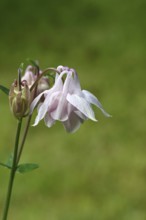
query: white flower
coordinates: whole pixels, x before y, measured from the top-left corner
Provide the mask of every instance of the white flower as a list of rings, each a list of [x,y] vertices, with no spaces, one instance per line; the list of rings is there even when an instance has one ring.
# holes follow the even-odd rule
[[[97,121],[91,106],[91,103],[95,105],[102,111],[105,116],[109,117],[110,115],[106,113],[101,104],[95,96],[89,92],[85,90],[81,90],[80,84],[78,78],[76,71],[67,67],[60,66],[56,69],[61,73],[56,75],[54,86],[50,89],[43,92],[35,98],[31,105],[31,114],[34,109],[41,99],[44,94],[45,101],[38,105],[38,114],[35,120],[34,127],[44,118],[45,123],[49,128],[54,124],[56,120],[61,121],[68,132],[75,132],[85,120],[90,119],[94,121]],[[67,77],[64,79],[65,75]]]

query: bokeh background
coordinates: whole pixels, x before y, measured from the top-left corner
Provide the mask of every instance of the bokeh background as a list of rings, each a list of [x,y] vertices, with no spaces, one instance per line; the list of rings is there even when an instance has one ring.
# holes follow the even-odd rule
[[[18,66],[28,58],[39,60],[42,69],[50,66],[67,65],[77,70],[83,88],[89,90],[97,96],[105,108],[114,117],[106,119],[99,110],[94,108],[99,122],[95,123],[90,121],[86,122],[77,133],[68,135],[59,122],[49,130],[42,122],[36,128],[31,126],[21,162],[34,162],[40,164],[40,168],[30,173],[23,175],[18,174],[15,183],[9,216],[9,220],[38,220],[42,219],[51,220],[146,220],[146,149],[145,126],[146,104],[145,100],[146,84],[146,78],[145,74],[146,64],[146,0],[75,0],[71,1],[63,0],[46,1],[42,0],[27,0],[23,1],[17,0],[10,1],[6,0],[1,0],[0,5],[0,84],[10,87],[12,81],[16,78]],[[16,122],[10,112],[7,97],[0,91],[0,161],[5,162],[13,148]],[[9,173],[7,169],[0,167],[0,215],[2,214]]]

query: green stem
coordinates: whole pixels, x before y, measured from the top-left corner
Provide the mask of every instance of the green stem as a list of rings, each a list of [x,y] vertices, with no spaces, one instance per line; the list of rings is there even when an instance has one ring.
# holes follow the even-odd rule
[[[16,165],[17,164],[18,165],[20,158],[22,153],[26,138],[28,132],[31,119],[32,115],[31,114],[28,118],[26,126],[24,132],[21,144],[20,145],[18,154],[17,159]]]
[[[16,171],[17,165],[17,157],[19,142],[20,135],[22,122],[22,119],[21,119],[18,121],[17,130],[15,141],[14,153],[13,158],[13,162],[10,174],[8,189],[7,194],[5,205],[3,216],[2,220],[7,220],[8,212],[10,204],[10,203],[12,192],[13,185]]]

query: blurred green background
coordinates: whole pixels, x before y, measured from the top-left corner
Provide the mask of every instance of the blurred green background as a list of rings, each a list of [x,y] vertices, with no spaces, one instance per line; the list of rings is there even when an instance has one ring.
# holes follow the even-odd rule
[[[83,89],[87,89],[97,96],[105,108],[114,117],[106,119],[100,111],[94,108],[99,122],[95,123],[89,121],[84,124],[76,134],[67,135],[59,122],[49,130],[42,121],[37,127],[31,127],[25,147],[21,162],[35,162],[40,164],[40,168],[34,172],[23,175],[18,174],[15,183],[9,216],[9,220],[38,220],[42,219],[53,220],[146,220],[146,166],[145,125],[146,105],[145,101],[146,83],[145,71],[146,67],[146,0],[76,0],[72,1],[62,0],[47,1],[29,0],[22,1],[16,0],[11,1],[1,0],[0,5],[0,83],[8,87],[17,76],[17,70],[21,62],[28,58],[39,60],[42,69],[51,66],[65,65],[75,68],[78,72]],[[5,162],[13,148],[16,125],[15,120],[10,112],[7,97],[0,92],[0,161]],[[0,172],[0,215],[2,214],[8,179],[9,171],[1,167]]]

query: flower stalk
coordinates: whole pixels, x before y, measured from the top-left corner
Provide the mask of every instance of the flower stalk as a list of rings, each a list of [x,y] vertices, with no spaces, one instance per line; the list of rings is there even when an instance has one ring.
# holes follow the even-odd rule
[[[23,149],[25,142],[28,132],[30,125],[32,115],[31,117],[31,114],[28,118],[24,132],[21,143],[19,147],[19,151],[17,156],[17,160],[16,164],[18,165],[20,159]]]
[[[16,133],[15,144],[13,156],[13,160],[12,167],[10,173],[9,183],[8,188],[6,199],[4,211],[2,220],[7,220],[8,212],[11,198],[13,186],[14,180],[15,175],[17,167],[17,158],[19,143],[21,129],[22,123],[22,117],[19,121],[18,119],[17,131]]]

